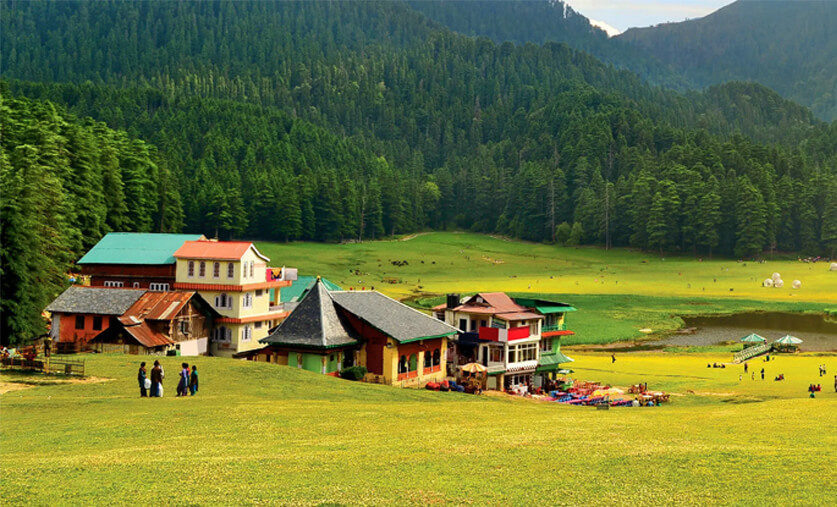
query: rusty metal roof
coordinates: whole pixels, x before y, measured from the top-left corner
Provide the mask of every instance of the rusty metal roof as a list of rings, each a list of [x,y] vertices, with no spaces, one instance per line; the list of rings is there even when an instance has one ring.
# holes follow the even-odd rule
[[[174,343],[174,342],[164,335],[155,331],[149,326],[147,322],[144,321],[134,325],[125,325],[124,330],[141,344],[149,348],[170,345]]]
[[[193,291],[176,291],[156,292],[148,291],[139,298],[120,318],[121,321],[123,317],[134,317],[139,320],[145,319],[152,320],[171,320],[192,298],[196,293]]]

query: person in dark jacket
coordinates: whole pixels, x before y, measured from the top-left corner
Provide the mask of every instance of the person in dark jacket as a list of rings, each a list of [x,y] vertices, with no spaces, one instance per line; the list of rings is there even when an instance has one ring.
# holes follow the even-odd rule
[[[161,388],[163,375],[161,366],[158,360],[155,360],[154,365],[151,371],[151,397],[161,397]]]
[[[190,374],[189,373],[189,365],[186,363],[182,363],[182,369],[179,376],[179,381],[177,387],[177,396],[186,396],[188,387]]]
[[[138,373],[138,381],[140,389],[140,393],[141,397],[147,397],[148,395],[145,385],[147,377],[146,366],[146,362],[141,362]]]
[[[189,384],[189,388],[192,396],[194,396],[198,390],[198,375],[196,369],[196,365],[192,365],[192,369]]]

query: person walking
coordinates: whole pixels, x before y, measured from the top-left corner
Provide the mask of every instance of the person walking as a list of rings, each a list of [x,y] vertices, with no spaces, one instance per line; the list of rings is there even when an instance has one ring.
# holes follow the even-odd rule
[[[158,360],[155,360],[153,367],[151,371],[151,397],[162,397],[162,387],[163,371],[161,366]]]
[[[137,377],[140,389],[140,393],[141,397],[147,397],[148,395],[146,387],[147,374],[146,369],[146,363],[142,361],[138,371],[138,377]]]
[[[765,372],[764,368],[762,368],[760,373],[761,375],[761,379],[764,380],[765,378]]]
[[[198,390],[198,375],[196,369],[196,365],[193,365],[191,374],[189,382],[189,387],[191,395],[194,396]]]
[[[189,365],[186,363],[182,363],[182,369],[179,376],[179,381],[177,387],[177,396],[181,397],[186,396],[188,383],[189,383]]]
[[[748,364],[746,361],[744,364],[744,373],[746,374],[748,371]]]
[[[615,354],[612,354],[611,358],[612,360],[612,364],[616,362]]]

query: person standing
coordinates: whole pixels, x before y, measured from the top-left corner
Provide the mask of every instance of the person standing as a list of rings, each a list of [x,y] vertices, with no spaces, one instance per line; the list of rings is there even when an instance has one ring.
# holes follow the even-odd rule
[[[612,354],[611,358],[612,360],[612,364],[616,362],[615,354]]]
[[[141,397],[147,397],[148,395],[146,387],[147,374],[146,369],[146,362],[141,362],[138,373],[138,381],[140,389],[140,393]]]
[[[189,367],[187,363],[182,363],[182,369],[179,376],[179,381],[177,387],[177,397],[186,396],[188,383],[189,383]]]
[[[193,365],[191,374],[189,382],[189,387],[191,395],[194,396],[198,390],[198,375],[196,369],[196,365]]]
[[[151,397],[161,397],[162,393],[161,386],[162,388],[163,371],[161,366],[158,360],[155,360],[153,367],[151,371]]]
[[[761,372],[761,379],[764,380],[765,378],[765,372],[764,368],[762,368],[760,374]]]
[[[746,361],[744,364],[744,373],[746,374],[748,371],[748,364]]]

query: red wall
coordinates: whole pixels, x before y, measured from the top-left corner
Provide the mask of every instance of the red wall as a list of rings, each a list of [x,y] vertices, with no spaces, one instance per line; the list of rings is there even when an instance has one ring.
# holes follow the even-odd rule
[[[149,283],[164,283],[175,284],[176,266],[172,265],[82,265],[82,274],[91,276],[91,286],[103,288],[105,281],[122,281],[125,288],[133,288],[134,282],[139,282],[139,288],[149,288]]]
[[[367,340],[366,353],[366,367],[369,372],[381,375],[383,375],[383,349],[385,348],[388,338],[387,336],[359,319],[355,316],[347,312],[341,310],[341,312],[347,319],[352,328],[363,338]]]
[[[101,315],[102,321],[102,326],[101,330],[93,330],[94,315],[90,314],[83,315],[85,320],[84,329],[76,329],[75,326],[77,314],[60,314],[59,342],[77,342],[81,344],[85,344],[90,340],[110,327],[111,321],[111,316]]]

